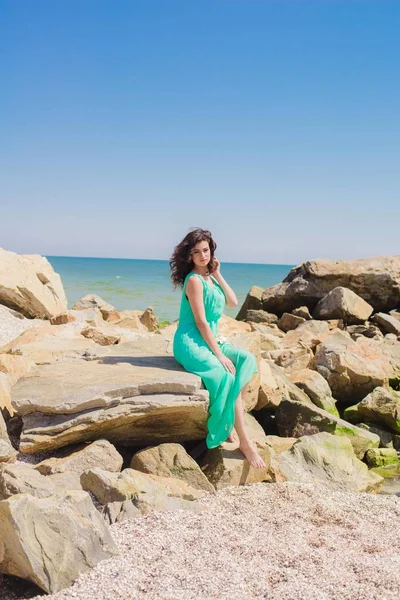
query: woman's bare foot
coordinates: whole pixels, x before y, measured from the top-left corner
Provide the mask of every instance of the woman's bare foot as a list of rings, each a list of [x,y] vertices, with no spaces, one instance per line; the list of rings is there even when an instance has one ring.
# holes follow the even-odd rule
[[[259,454],[256,447],[254,443],[250,441],[246,443],[240,443],[239,448],[246,458],[251,465],[256,468],[265,468],[266,466],[265,462]]]
[[[231,442],[237,442],[238,440],[238,436],[235,429],[233,428],[226,441]]]

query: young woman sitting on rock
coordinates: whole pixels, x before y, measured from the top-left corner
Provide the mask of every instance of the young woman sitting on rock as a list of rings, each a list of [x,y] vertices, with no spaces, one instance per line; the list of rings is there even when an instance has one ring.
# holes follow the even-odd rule
[[[240,442],[239,447],[251,465],[257,468],[262,468],[266,466],[249,436],[244,420],[244,412],[241,392],[257,371],[257,366],[254,356],[248,351],[235,347],[218,337],[218,324],[226,302],[229,307],[237,306],[237,299],[235,293],[222,276],[219,262],[215,255],[216,244],[209,231],[197,228],[188,233],[176,247],[170,260],[171,276],[174,285],[183,287],[180,310],[179,325],[174,335],[173,346],[174,357],[186,370],[200,376],[209,394],[210,399],[206,443],[208,448],[215,448],[225,441],[237,441],[237,434]]]

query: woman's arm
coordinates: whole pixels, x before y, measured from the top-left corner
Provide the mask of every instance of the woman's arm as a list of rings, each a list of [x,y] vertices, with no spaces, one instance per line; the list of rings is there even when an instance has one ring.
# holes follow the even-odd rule
[[[196,277],[191,277],[187,283],[186,288],[186,293],[195,319],[196,325],[205,341],[211,350],[226,369],[235,374],[235,368],[232,362],[222,352],[208,323],[206,319],[204,306],[203,293],[203,283]]]
[[[225,295],[226,301],[228,307],[234,307],[238,305],[238,300],[235,293],[225,280],[222,275],[220,271],[220,264],[217,258],[214,256],[215,265],[215,269],[212,273],[212,275],[222,287]]]

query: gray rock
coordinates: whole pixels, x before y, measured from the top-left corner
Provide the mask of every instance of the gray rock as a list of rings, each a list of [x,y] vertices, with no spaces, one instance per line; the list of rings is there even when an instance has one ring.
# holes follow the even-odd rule
[[[27,494],[20,494],[0,502],[0,572],[29,580],[48,593],[55,593],[72,585],[77,578],[103,560],[118,554],[116,546],[102,517],[94,507],[88,494],[80,490],[62,495],[39,499]]]
[[[387,311],[398,307],[400,290],[400,256],[388,256],[346,261],[323,259],[308,261],[291,270],[282,283],[266,289],[262,295],[262,309],[278,314],[285,312],[291,312],[296,308],[304,305],[311,309],[328,293],[338,286],[350,289],[371,305],[375,311]]]
[[[308,307],[304,306],[300,306],[302,307],[295,308],[292,312],[293,315],[304,318],[306,320],[312,320],[312,317],[309,311]]]
[[[339,489],[360,492],[374,492],[378,491],[383,482],[383,478],[369,471],[366,465],[357,458],[350,440],[345,437],[339,437],[325,432],[301,437],[295,442],[289,450],[278,457],[279,465],[289,481],[309,481],[315,483],[322,481],[332,489]]]
[[[264,323],[270,325],[278,323],[278,317],[275,315],[262,310],[248,309],[245,316],[245,321],[250,321],[254,323]]]
[[[384,333],[389,334],[395,334],[396,336],[400,336],[400,320],[391,315],[387,314],[381,312],[374,315],[372,319],[380,328]]]
[[[326,431],[334,435],[347,437],[351,442],[357,457],[361,459],[369,448],[375,447],[379,447],[380,440],[378,436],[360,428],[312,404],[305,404],[297,402],[282,401],[277,409],[276,414],[276,419],[279,435],[286,437],[300,437]]]

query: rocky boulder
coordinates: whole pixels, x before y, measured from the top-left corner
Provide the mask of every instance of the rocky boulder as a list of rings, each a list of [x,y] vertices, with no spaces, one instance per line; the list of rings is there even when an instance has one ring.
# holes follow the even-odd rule
[[[298,387],[303,390],[315,405],[339,417],[339,414],[332,393],[326,380],[318,372],[308,369],[302,369],[291,374],[290,377],[291,381]]]
[[[252,287],[246,297],[245,300],[236,317],[237,321],[246,320],[247,312],[249,310],[258,310],[262,309],[262,300],[263,288],[258,286],[252,286]]]
[[[0,502],[0,572],[29,580],[48,593],[55,593],[72,585],[77,578],[103,560],[118,554],[116,546],[103,519],[94,506],[88,494],[80,490],[62,495],[39,499],[27,494],[19,494]]]
[[[344,287],[336,287],[318,302],[313,312],[313,317],[317,319],[341,319],[349,325],[362,323],[369,319],[373,311],[373,307],[351,290]]]
[[[315,356],[315,368],[327,381],[334,397],[337,399],[348,403],[364,397],[376,387],[384,385],[393,374],[393,369],[387,356],[382,353],[378,342],[361,337],[355,341],[341,333],[333,333],[321,345]]]
[[[372,320],[377,324],[384,333],[391,333],[397,335],[395,336],[400,336],[400,320],[393,316],[388,314],[382,313],[378,313],[373,316]]]
[[[308,261],[292,269],[282,283],[266,289],[262,295],[262,307],[257,307],[276,314],[283,314],[303,305],[312,310],[319,301],[336,287],[344,287],[350,289],[372,306],[375,311],[388,311],[398,307],[400,290],[400,256],[387,256],[364,259],[350,260],[333,260],[323,259]]]
[[[289,481],[318,483],[322,481],[326,485],[333,489],[351,490],[357,492],[374,492],[378,491],[383,482],[383,478],[369,471],[367,465],[357,458],[350,440],[345,437],[340,437],[325,432],[301,437],[287,451],[279,456],[279,465]]]
[[[35,318],[35,317],[48,319],[67,310],[67,301],[60,276],[55,273],[47,258],[37,255],[20,255],[0,248],[0,303],[18,311],[27,317]]]
[[[347,437],[350,441],[354,449],[356,456],[361,459],[369,448],[379,447],[380,441],[378,436],[353,425],[346,421],[312,404],[306,404],[290,401],[282,401],[275,414],[279,435],[286,437],[300,437],[317,433],[324,432],[330,433],[334,435]]]
[[[386,425],[389,429],[395,433],[400,433],[400,393],[383,387],[377,387],[360,402],[358,404],[348,408],[345,412],[353,422],[367,421],[381,425]]]
[[[148,448],[141,450],[134,455],[131,461],[130,467],[135,470],[154,475],[165,477],[170,477],[184,481],[196,489],[205,490],[215,494],[215,490],[206,477],[195,460],[191,458],[181,444],[165,443],[157,446]]]
[[[3,463],[14,462],[16,459],[17,453],[12,446],[9,439],[7,429],[1,410],[0,411],[0,464]]]

